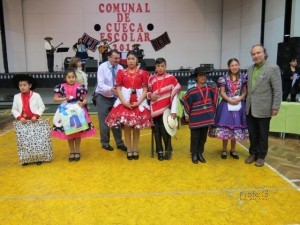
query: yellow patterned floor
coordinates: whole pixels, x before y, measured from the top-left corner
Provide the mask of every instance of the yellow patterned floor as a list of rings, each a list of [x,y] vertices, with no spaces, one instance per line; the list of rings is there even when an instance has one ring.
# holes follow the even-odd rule
[[[230,158],[221,161],[219,154],[221,144],[220,140],[208,139],[205,152],[207,164],[193,165],[189,157],[189,128],[181,127],[177,134],[177,140],[173,139],[174,155],[172,160],[161,162],[150,156],[150,130],[144,130],[140,139],[140,159],[136,161],[127,161],[125,153],[118,150],[111,152],[106,151],[101,148],[99,142],[99,136],[82,140],[82,159],[78,162],[68,162],[68,149],[66,141],[53,139],[54,160],[50,163],[45,163],[40,166],[35,165],[21,166],[18,162],[14,131],[1,131],[0,140],[0,224],[7,225],[11,224],[24,225],[30,224],[55,225],[153,225],[188,225],[215,224],[224,225],[228,224],[241,225],[245,224],[272,225],[295,224],[300,223],[300,192],[275,172],[267,166],[260,168],[243,163],[248,154],[240,145],[238,149],[241,159],[237,160]],[[92,116],[95,126],[98,127],[96,116]],[[114,147],[116,143],[110,142]]]

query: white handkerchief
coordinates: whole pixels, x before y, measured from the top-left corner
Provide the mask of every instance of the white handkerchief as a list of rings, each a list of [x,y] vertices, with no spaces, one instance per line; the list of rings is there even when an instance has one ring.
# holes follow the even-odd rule
[[[233,105],[229,103],[228,104],[228,111],[239,111],[241,108],[241,103],[240,101],[237,105]],[[234,96],[233,98],[238,98],[238,96]]]

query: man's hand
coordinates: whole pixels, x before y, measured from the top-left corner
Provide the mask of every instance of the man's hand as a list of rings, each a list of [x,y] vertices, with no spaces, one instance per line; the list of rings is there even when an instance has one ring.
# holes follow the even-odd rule
[[[111,90],[114,94],[117,94],[117,91],[115,87],[112,87]]]
[[[279,110],[274,110],[273,108],[272,112],[272,116],[276,116],[279,112]]]

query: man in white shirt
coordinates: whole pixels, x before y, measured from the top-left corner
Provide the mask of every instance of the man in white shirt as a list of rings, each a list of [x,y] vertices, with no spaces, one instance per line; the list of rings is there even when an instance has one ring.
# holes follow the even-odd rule
[[[109,144],[110,138],[110,129],[105,122],[105,120],[114,104],[116,98],[117,92],[115,86],[115,81],[116,75],[118,70],[123,68],[119,63],[120,57],[120,53],[116,50],[111,50],[108,54],[108,61],[101,63],[98,68],[97,75],[97,85],[95,91],[97,96],[96,101],[100,131],[100,141],[102,145],[102,148],[109,151],[113,151],[113,147]],[[121,128],[112,128],[113,135],[118,149],[124,151],[128,151],[122,139],[122,135]]]

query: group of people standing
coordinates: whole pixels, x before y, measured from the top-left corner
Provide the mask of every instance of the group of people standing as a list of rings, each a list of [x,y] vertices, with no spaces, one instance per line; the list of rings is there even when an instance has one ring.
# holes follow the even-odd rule
[[[227,144],[231,141],[230,156],[236,159],[240,159],[235,149],[236,141],[243,140],[249,137],[250,141],[249,157],[244,161],[249,164],[254,162],[257,167],[263,166],[268,149],[268,142],[269,128],[271,117],[277,115],[280,107],[282,93],[280,68],[266,61],[267,55],[265,48],[259,44],[252,47],[251,54],[254,64],[250,66],[246,74],[241,74],[239,62],[235,57],[228,61],[228,74],[218,79],[218,86],[212,82],[208,82],[206,76],[211,72],[200,67],[196,68],[192,75],[196,82],[196,86],[187,90],[181,101],[184,107],[184,115],[191,131],[190,140],[190,147],[191,159],[194,164],[207,162],[203,155],[207,136],[223,139],[223,148],[221,152],[221,159],[227,159]],[[108,60],[99,65],[97,76],[97,84],[95,90],[96,101],[100,131],[100,142],[103,149],[110,151],[115,150],[110,144],[110,130],[111,130],[118,149],[126,151],[128,160],[139,160],[139,144],[140,129],[152,128],[154,136],[157,156],[158,160],[169,160],[172,156],[171,134],[166,127],[164,115],[168,111],[170,120],[176,120],[177,115],[178,94],[182,88],[174,76],[166,72],[167,63],[164,58],[156,58],[156,73],[150,77],[148,72],[138,67],[139,58],[134,51],[129,51],[127,55],[127,66],[126,70],[119,64],[120,54],[116,49],[108,52]],[[54,126],[52,132],[53,136],[68,140],[70,151],[69,161],[80,161],[80,146],[81,138],[96,134],[86,109],[87,99],[87,82],[80,72],[80,61],[74,63],[74,69],[65,70],[65,83],[56,86],[54,90],[55,94],[54,98],[55,102],[76,102],[80,107],[85,108],[86,118],[88,122],[88,129],[72,135],[65,135],[63,128]],[[15,96],[13,108],[13,115],[23,123],[30,118],[33,123],[42,113],[43,109],[35,110],[40,106],[33,106]],[[24,92],[21,86],[25,79],[18,80],[16,77],[15,81],[23,96]],[[27,92],[32,93],[31,77],[25,81],[28,85]],[[21,101],[30,107],[25,108],[16,105]],[[123,141],[121,128],[124,129],[125,142]]]

